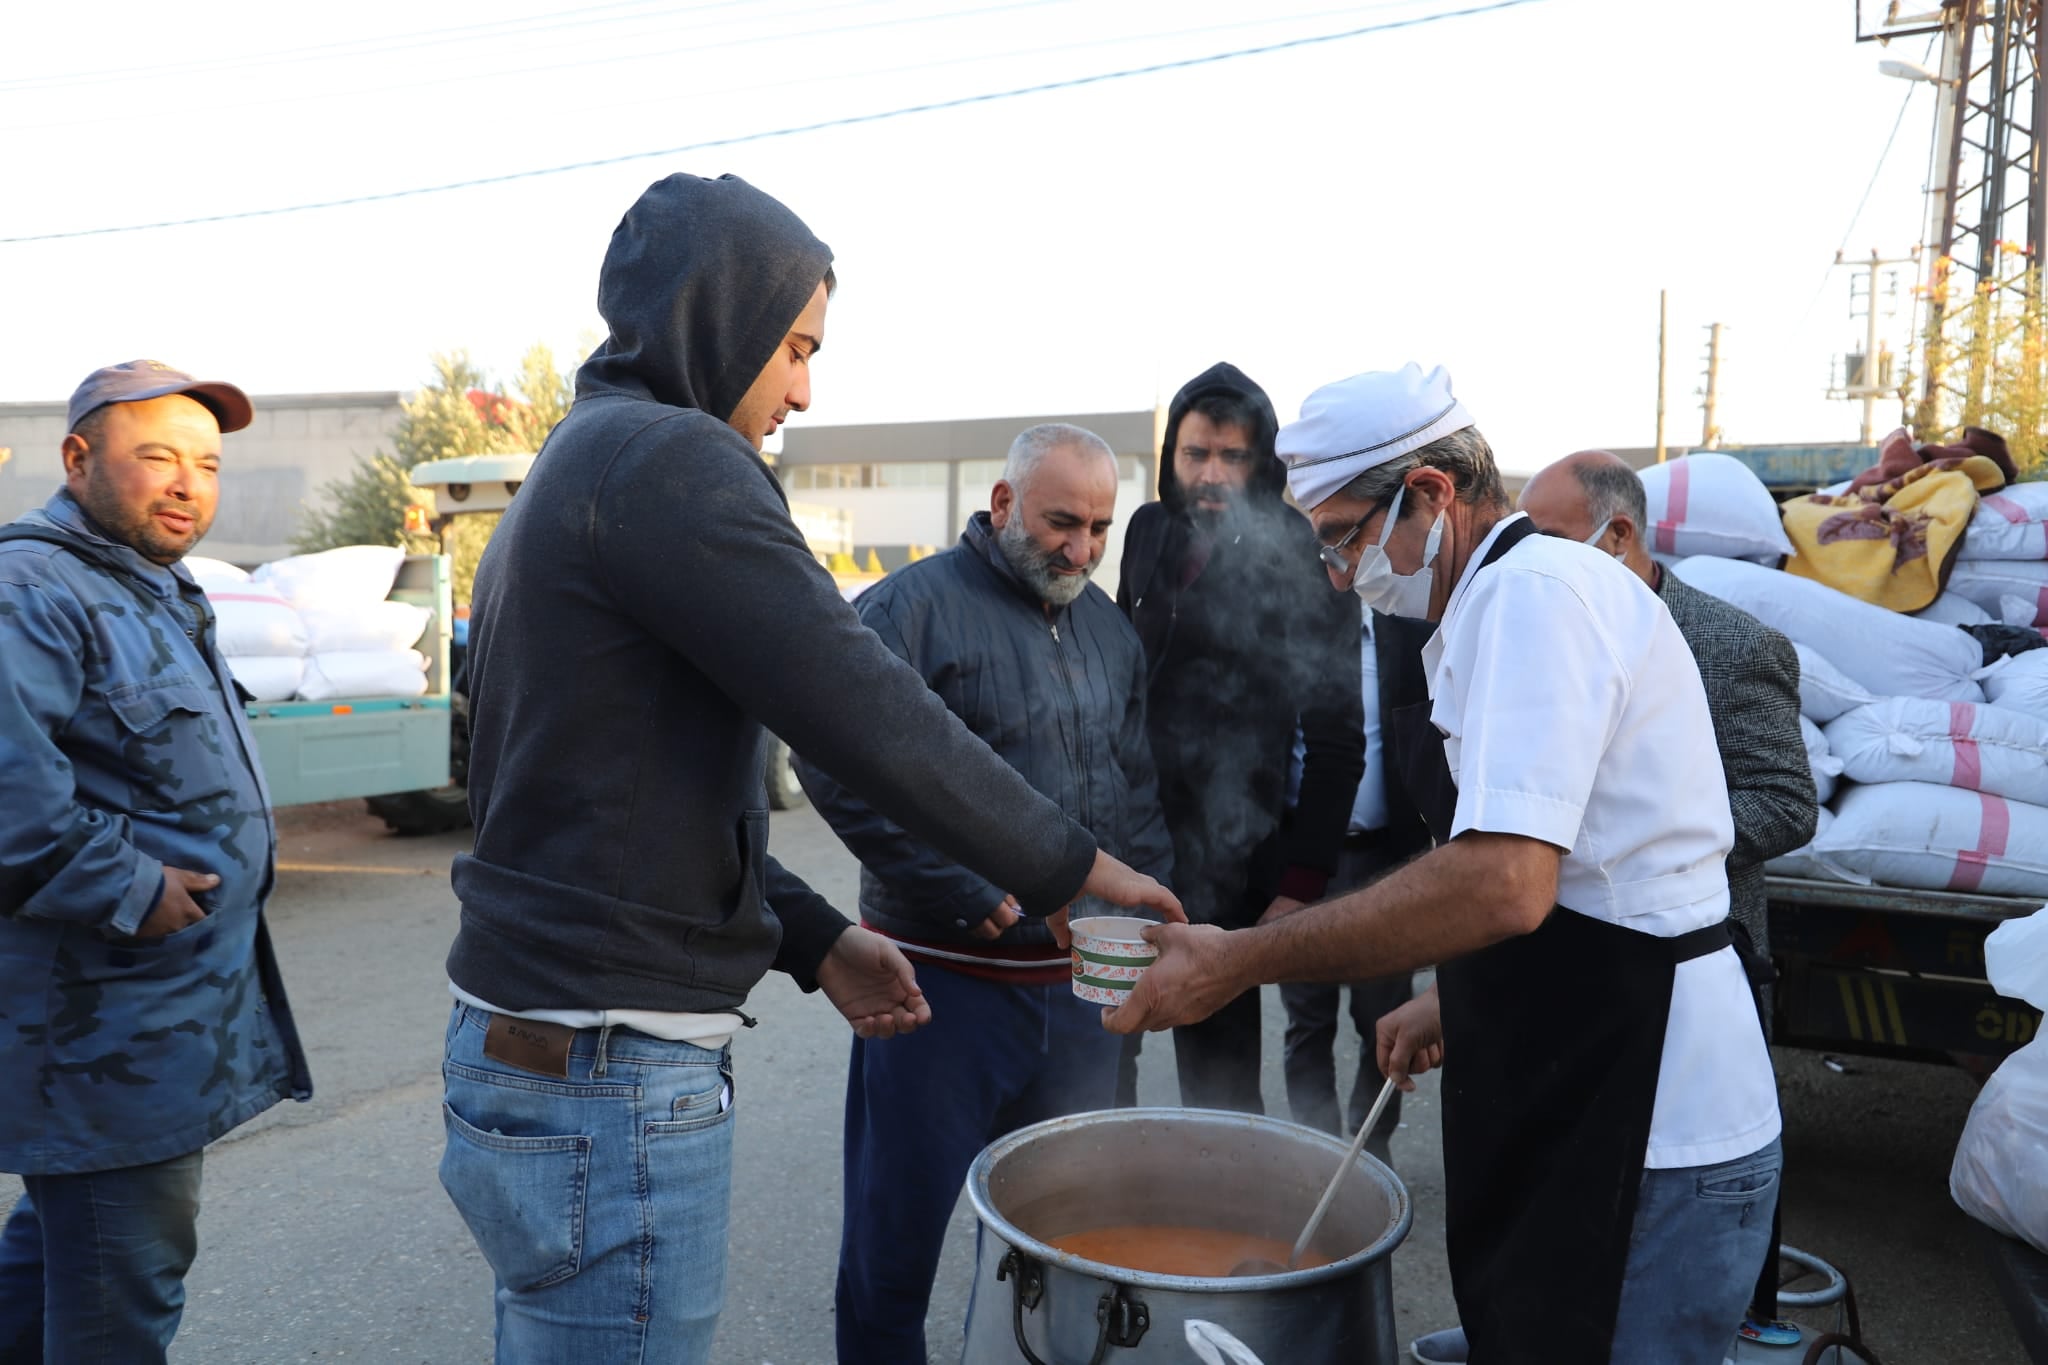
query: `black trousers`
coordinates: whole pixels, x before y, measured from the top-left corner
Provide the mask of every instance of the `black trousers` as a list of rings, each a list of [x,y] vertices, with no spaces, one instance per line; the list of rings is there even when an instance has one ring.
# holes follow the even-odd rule
[[[1382,1085],[1375,1054],[1375,1026],[1379,1018],[1413,998],[1412,974],[1407,972],[1350,983],[1288,983],[1280,989],[1288,1015],[1283,1061],[1290,1116],[1297,1122],[1345,1137],[1355,1134]],[[1377,848],[1369,839],[1348,840],[1328,893],[1333,897],[1367,886],[1404,861]],[[1341,1104],[1333,1057],[1344,991],[1350,993],[1348,1014],[1362,1044],[1348,1102]],[[1376,1124],[1371,1142],[1383,1149],[1398,1125],[1402,1097],[1397,1090]]]

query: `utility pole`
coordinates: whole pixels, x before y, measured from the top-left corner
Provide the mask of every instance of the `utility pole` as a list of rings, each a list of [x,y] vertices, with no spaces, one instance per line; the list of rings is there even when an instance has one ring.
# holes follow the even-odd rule
[[[1667,360],[1668,291],[1660,289],[1655,444],[1655,461],[1661,465],[1668,459],[1665,434]]]
[[[1845,360],[1842,386],[1830,392],[1831,397],[1861,399],[1861,444],[1868,447],[1875,442],[1875,409],[1878,398],[1897,395],[1890,366],[1891,354],[1880,344],[1878,302],[1881,270],[1886,267],[1916,264],[1919,251],[1906,258],[1885,259],[1873,248],[1867,261],[1858,267],[1867,272],[1862,298],[1865,314],[1865,343],[1860,357],[1852,355]],[[1845,258],[1838,251],[1836,265],[1847,264]],[[1850,317],[1854,317],[1854,284]]]
[[[1709,325],[1709,342],[1706,360],[1707,365],[1702,408],[1704,416],[1701,446],[1705,450],[1719,449],[1722,432],[1717,420],[1718,380],[1723,324],[1717,322]]]

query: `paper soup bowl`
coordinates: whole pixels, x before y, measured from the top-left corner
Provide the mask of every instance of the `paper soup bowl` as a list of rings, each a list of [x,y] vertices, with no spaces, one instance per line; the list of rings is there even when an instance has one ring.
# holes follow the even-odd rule
[[[1074,993],[1083,1000],[1111,1006],[1120,1005],[1158,954],[1157,947],[1143,940],[1143,932],[1153,921],[1120,916],[1093,916],[1069,921]]]

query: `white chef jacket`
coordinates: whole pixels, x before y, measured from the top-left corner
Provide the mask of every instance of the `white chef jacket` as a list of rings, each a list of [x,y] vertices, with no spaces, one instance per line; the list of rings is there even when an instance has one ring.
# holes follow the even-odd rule
[[[1560,907],[1664,938],[1725,919],[1729,903],[1724,864],[1734,836],[1724,777],[1703,687],[1692,654],[1658,596],[1620,563],[1595,549],[1559,538],[1529,537],[1480,575],[1479,567],[1498,534],[1520,516],[1502,521],[1475,551],[1424,654],[1433,713],[1459,793],[1452,837],[1467,830],[1519,835],[1564,848],[1557,891]],[[1772,1068],[1745,975],[1732,947],[1677,965],[1645,1165],[1650,1168],[1703,1167],[1747,1156],[1775,1139],[1781,1128]]]

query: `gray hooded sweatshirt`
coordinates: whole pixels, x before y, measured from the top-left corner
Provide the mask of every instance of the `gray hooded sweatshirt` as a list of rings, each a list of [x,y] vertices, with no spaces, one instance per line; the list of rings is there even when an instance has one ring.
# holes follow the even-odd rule
[[[576,403],[548,441],[480,563],[472,611],[470,800],[476,826],[474,853],[456,859],[452,881],[463,911],[447,969],[461,990],[509,1010],[588,1008],[700,1011],[734,1008],[771,966],[806,987],[847,921],[765,853],[769,822],[760,774],[764,725],[907,831],[1017,895],[1028,914],[1050,914],[1075,897],[1094,860],[1095,840],[973,736],[914,672],[865,628],[805,544],[770,468],[726,422],[786,335],[830,266],[830,253],[786,207],[738,179],[675,175],[650,187],[617,227],[600,276],[599,305],[610,335],[578,373]]]

